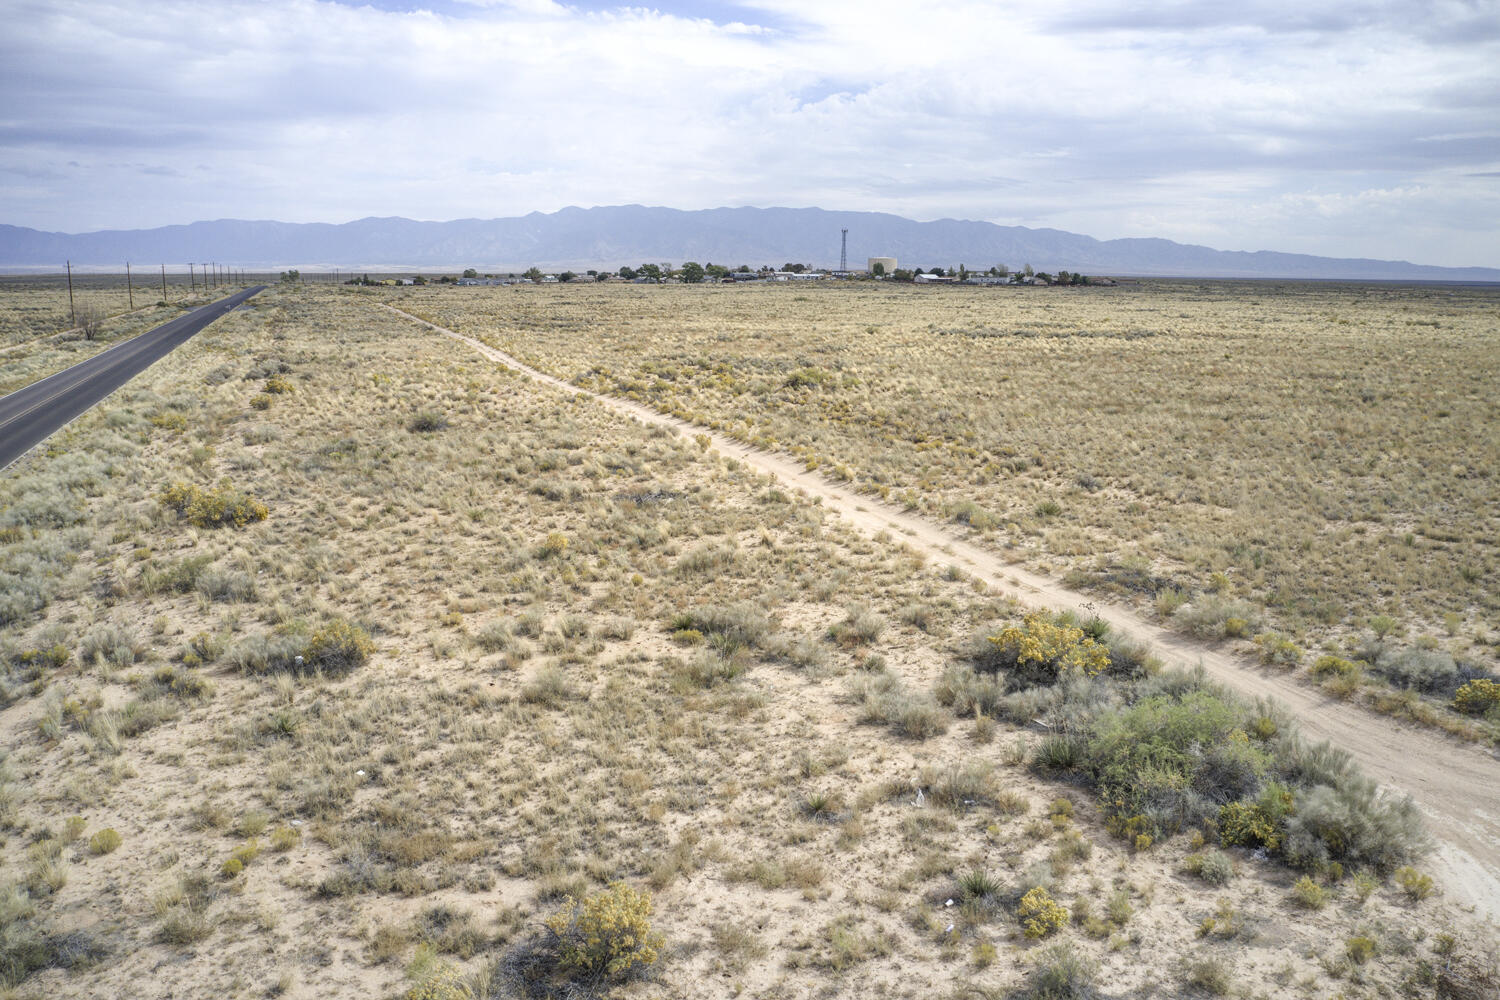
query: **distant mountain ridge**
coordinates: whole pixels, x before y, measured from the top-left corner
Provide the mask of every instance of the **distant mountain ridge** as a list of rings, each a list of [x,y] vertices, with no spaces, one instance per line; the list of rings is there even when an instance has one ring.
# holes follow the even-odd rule
[[[143,266],[213,260],[247,268],[381,270],[476,267],[483,271],[520,271],[534,265],[545,268],[607,268],[661,261],[759,265],[792,262],[834,267],[838,261],[840,229],[849,228],[849,266],[860,269],[868,256],[895,256],[904,268],[963,265],[981,270],[1000,264],[1106,275],[1500,282],[1500,268],[1438,267],[1399,261],[1333,258],[1268,251],[1224,251],[1149,237],[1101,241],[1070,232],[947,219],[923,223],[884,213],[778,208],[723,208],[691,211],[629,205],[583,209],[574,207],[510,218],[423,222],[400,218],[368,218],[342,224],[223,220],[141,230],[62,234],[0,224],[0,268],[61,269],[65,260],[79,266],[122,266],[126,259]]]

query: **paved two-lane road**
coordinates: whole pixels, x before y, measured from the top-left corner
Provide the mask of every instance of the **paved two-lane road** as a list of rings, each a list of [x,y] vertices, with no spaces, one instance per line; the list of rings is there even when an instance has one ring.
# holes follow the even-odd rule
[[[89,359],[0,398],[0,469],[4,468],[97,403],[231,309],[265,288],[257,285],[182,316],[109,349]]]

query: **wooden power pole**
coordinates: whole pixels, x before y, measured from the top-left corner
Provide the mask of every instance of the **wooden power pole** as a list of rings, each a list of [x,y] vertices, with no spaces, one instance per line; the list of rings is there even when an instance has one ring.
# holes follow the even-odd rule
[[[129,307],[132,312],[134,308],[133,303],[133,290],[131,278],[130,264],[127,260],[126,264],[127,278],[127,287],[129,302]]]

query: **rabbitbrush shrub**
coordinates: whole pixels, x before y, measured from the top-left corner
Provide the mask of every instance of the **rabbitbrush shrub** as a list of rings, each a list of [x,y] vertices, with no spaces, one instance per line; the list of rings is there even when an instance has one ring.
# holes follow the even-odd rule
[[[1030,890],[1022,897],[1017,912],[1023,924],[1025,936],[1029,938],[1041,938],[1051,935],[1066,925],[1069,919],[1069,913],[1065,908],[1056,902],[1045,888],[1038,887]]]
[[[206,528],[231,526],[237,528],[265,519],[269,512],[266,505],[225,483],[215,490],[205,490],[195,485],[177,482],[158,495],[161,502],[196,526]]]
[[[651,932],[650,922],[653,906],[650,894],[636,890],[620,881],[580,902],[568,897],[562,909],[546,920],[546,926],[556,936],[560,970],[619,981],[653,964],[663,943],[661,935]]]
[[[1487,713],[1500,705],[1500,683],[1484,678],[1478,678],[1467,682],[1458,689],[1453,700],[1453,706],[1458,712],[1477,715]]]

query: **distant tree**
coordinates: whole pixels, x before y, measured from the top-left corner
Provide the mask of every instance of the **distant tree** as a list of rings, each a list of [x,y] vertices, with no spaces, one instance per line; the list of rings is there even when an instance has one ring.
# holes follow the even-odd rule
[[[610,272],[601,271],[596,272],[594,280],[597,282],[606,282],[611,276]]]
[[[597,278],[599,272],[595,269],[590,269],[586,271],[587,275],[592,278]]]
[[[577,274],[569,270],[570,271],[565,271],[558,275],[559,281],[564,282],[570,282],[577,278]]]
[[[741,264],[737,269],[737,273],[750,273],[750,268],[745,264]]]
[[[1024,277],[1034,277],[1035,272],[1031,264],[1029,262],[1024,265],[1023,271]]]
[[[622,266],[617,272],[619,277],[628,281],[634,280],[638,276],[638,272],[634,269],[628,266]]]
[[[477,278],[478,276],[476,269],[472,268],[467,268],[462,272],[462,277],[468,279]]]
[[[923,275],[925,273],[922,268],[918,267],[911,272],[912,277]]]
[[[290,283],[300,280],[300,271],[294,269],[281,272],[280,277],[281,282]]]
[[[662,262],[659,264],[660,280],[663,280],[673,275],[674,270],[670,262]]]
[[[913,280],[915,276],[914,272],[906,269],[896,268],[891,275],[892,279],[899,282],[909,282]],[[915,273],[921,273],[919,268]]]
[[[966,280],[968,276],[968,272],[965,265],[961,263],[958,268],[958,276],[960,280]]]
[[[78,313],[79,328],[85,340],[90,341],[96,340],[102,330],[104,317],[102,313],[93,307],[86,307]]]
[[[426,277],[420,274],[414,277],[413,282],[414,285],[425,285],[428,283]]]
[[[660,282],[663,278],[663,270],[660,265],[652,263],[644,263],[638,270],[638,275],[649,279],[653,281]]]
[[[872,274],[877,277],[883,277],[886,273],[885,263],[877,261],[873,266],[872,270]]]
[[[931,274],[936,277],[941,277],[945,276],[944,269],[940,267],[932,268]]]
[[[683,264],[681,270],[681,278],[684,283],[702,283],[705,276],[705,270],[703,266],[693,261],[688,261]]]
[[[533,266],[523,273],[522,277],[526,278],[534,283],[540,283],[543,277],[542,273],[537,267]]]
[[[1056,283],[1065,285],[1071,283],[1071,276],[1069,272],[1065,270],[1058,270],[1056,278]]]
[[[708,275],[717,279],[721,279],[728,275],[730,271],[728,267],[722,265],[712,264],[705,265],[705,271]]]
[[[1002,264],[992,269],[991,273],[998,275],[996,276],[1004,277],[1008,276],[1009,270],[1007,265]]]

